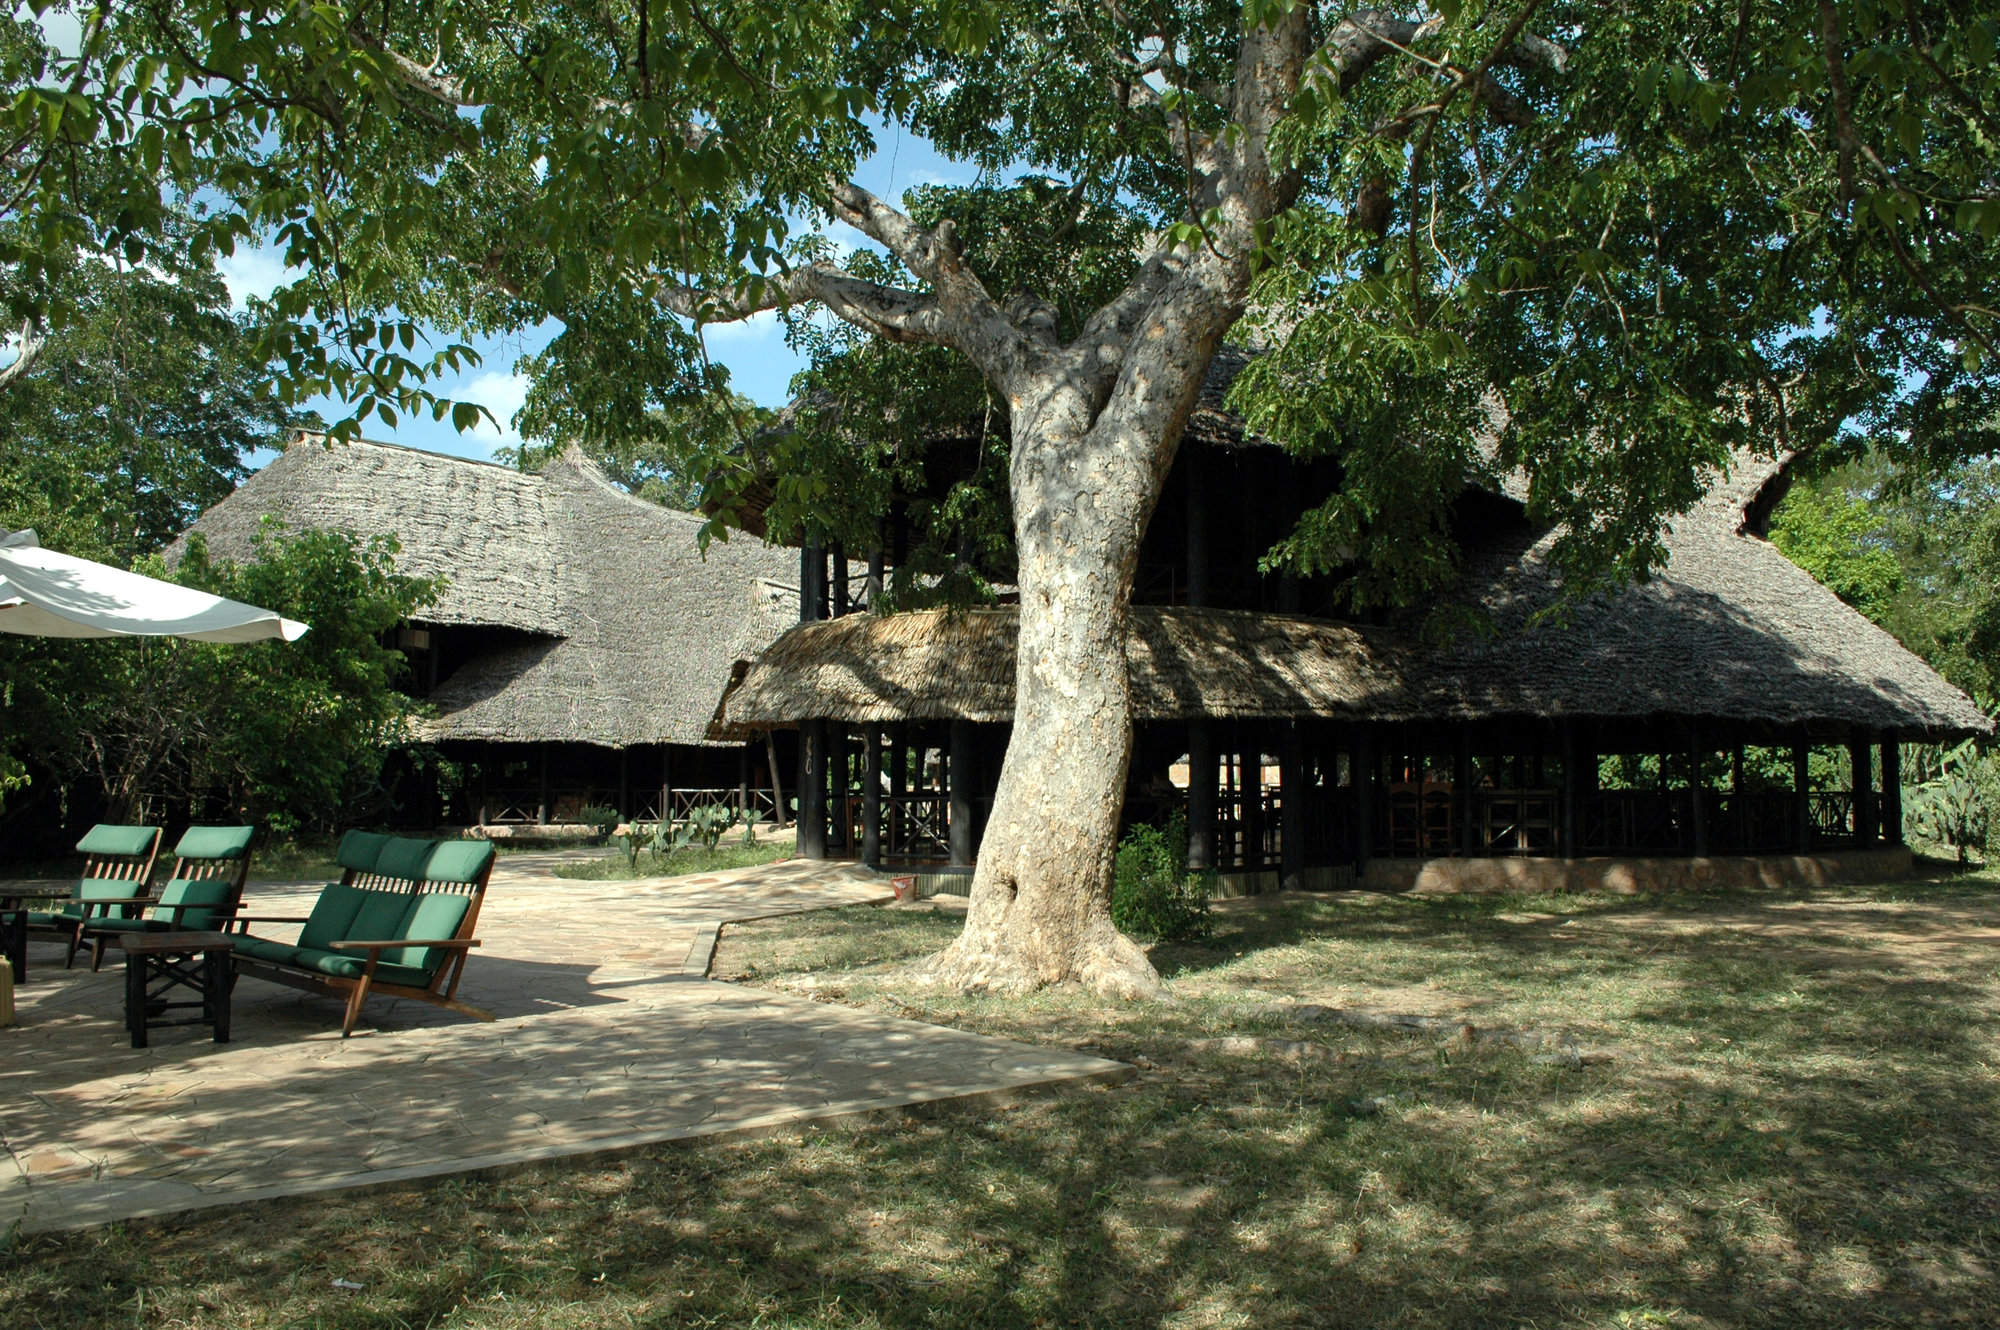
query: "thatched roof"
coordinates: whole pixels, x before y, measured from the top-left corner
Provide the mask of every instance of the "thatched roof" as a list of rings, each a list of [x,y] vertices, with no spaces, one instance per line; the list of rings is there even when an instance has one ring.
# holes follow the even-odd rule
[[[797,554],[744,537],[711,544],[704,559],[695,540],[701,518],[657,507],[621,491],[576,451],[531,476],[506,467],[370,442],[328,447],[309,439],[296,443],[195,523],[218,558],[246,558],[261,516],[274,514],[288,525],[395,534],[402,544],[398,571],[448,579],[443,596],[421,619],[446,629],[495,628],[516,631],[445,678],[429,699],[439,714],[425,724],[426,738],[450,740],[581,742],[616,747],[639,743],[701,743],[733,661],[759,652],[796,618]]]
[[[1746,516],[1781,467],[1746,460],[1668,533],[1669,560],[1661,576],[1578,606],[1568,626],[1528,621],[1558,598],[1548,557],[1553,534],[1473,555],[1462,592],[1490,615],[1495,633],[1437,649],[1390,630],[1248,612],[1136,607],[1128,653],[1137,719],[1322,717],[1343,719],[1648,718],[1675,716],[1840,730],[1857,726],[1939,736],[1986,730],[1990,722],[1961,692],[1746,528]],[[712,732],[733,733],[821,716],[852,721],[959,718],[995,722],[1011,715],[1015,610],[845,618],[793,628],[738,673]]]

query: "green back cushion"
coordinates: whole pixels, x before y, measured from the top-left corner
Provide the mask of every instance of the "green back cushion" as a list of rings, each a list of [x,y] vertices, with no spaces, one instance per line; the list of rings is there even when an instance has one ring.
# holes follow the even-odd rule
[[[77,851],[87,855],[112,856],[143,856],[153,848],[159,836],[159,829],[155,827],[96,824],[77,844]]]
[[[183,859],[230,860],[241,858],[248,850],[254,831],[250,826],[228,827],[189,827],[175,847],[176,856]]]
[[[470,897],[448,893],[420,893],[412,896],[396,931],[388,936],[442,941],[454,937],[470,903]],[[383,963],[402,965],[428,972],[433,970],[449,953],[426,947],[406,947],[382,952]]]
[[[297,946],[323,948],[331,942],[348,936],[348,930],[368,896],[379,894],[340,884],[329,884],[323,888],[299,937]]]
[[[160,904],[168,906],[182,904],[205,907],[185,910],[180,913],[176,923],[173,911],[154,911],[158,919],[179,929],[197,931],[212,928],[219,908],[227,904],[232,894],[233,884],[229,879],[172,879],[159,896]]]
[[[348,927],[344,938],[355,940],[385,940],[400,937],[398,929],[410,899],[406,892],[368,890],[363,893],[364,899]],[[302,936],[301,946],[324,945],[307,942]]]
[[[376,862],[374,871],[384,877],[414,881],[423,880],[426,862],[431,853],[434,843],[428,840],[398,837],[389,838]]]
[[[390,838],[382,834],[355,830],[347,832],[343,837],[336,853],[336,860],[342,868],[363,872],[372,871],[382,848]]]
[[[495,857],[495,847],[491,842],[476,840],[438,841],[430,857],[426,869],[426,881],[468,884],[475,883]]]

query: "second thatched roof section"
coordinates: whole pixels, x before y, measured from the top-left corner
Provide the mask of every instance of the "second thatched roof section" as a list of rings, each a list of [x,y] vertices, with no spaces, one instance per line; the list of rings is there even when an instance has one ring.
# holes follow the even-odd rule
[[[656,743],[712,743],[706,732],[733,662],[764,650],[796,616],[798,556],[747,537],[710,544],[705,558],[695,539],[703,519],[642,501],[620,490],[578,452],[552,462],[539,474],[373,442],[329,447],[307,438],[296,443],[195,524],[219,558],[245,559],[262,517],[275,516],[289,526],[394,534],[401,542],[398,571],[446,579],[443,597],[419,621],[478,644],[428,698],[436,714],[422,725],[428,739],[512,742],[578,742],[610,747]]]
[[[1638,720],[1675,717],[1843,732],[1855,727],[1937,737],[1991,730],[1981,709],[1898,643],[1745,528],[1746,514],[1777,473],[1776,463],[1746,463],[1668,533],[1669,561],[1659,577],[1577,606],[1567,625],[1530,622],[1560,590],[1548,558],[1553,536],[1475,554],[1469,561],[1464,596],[1484,609],[1495,631],[1436,648],[1389,629],[1250,612],[1174,607],[1135,607],[1126,651],[1137,720],[1312,717],[1375,721],[1590,718]],[[819,716],[859,723],[923,719],[1008,720],[1012,713],[1016,610],[1003,609],[840,619],[792,628],[755,661],[740,663],[710,733],[735,735]]]

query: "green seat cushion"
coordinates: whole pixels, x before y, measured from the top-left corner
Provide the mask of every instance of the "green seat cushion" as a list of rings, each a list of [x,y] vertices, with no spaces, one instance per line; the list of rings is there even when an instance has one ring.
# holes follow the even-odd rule
[[[448,893],[421,893],[413,896],[392,937],[429,940],[453,939],[470,903],[470,897]],[[450,954],[446,951],[425,947],[406,947],[383,952],[383,960],[430,974]]]
[[[76,848],[79,853],[102,856],[144,856],[154,848],[161,832],[157,827],[108,824],[97,824],[78,842]]]
[[[305,947],[324,947],[328,942],[348,936],[348,930],[368,896],[374,894],[363,889],[339,884],[329,884],[323,888],[299,936],[299,945]]]
[[[52,911],[29,910],[25,912],[27,925],[30,929],[48,929],[58,927],[66,929],[74,928],[75,917]]]
[[[358,940],[386,940],[404,936],[397,931],[410,902],[409,894],[404,892],[373,890],[363,891],[364,900],[341,938]],[[306,941],[302,934],[301,946],[325,945]]]
[[[232,860],[242,857],[248,850],[254,831],[250,826],[226,827],[207,827],[195,826],[188,829],[175,847],[176,856],[183,859]]]
[[[238,954],[269,962],[290,963],[301,949],[296,946],[254,937],[243,936],[236,939],[234,951]]]
[[[426,866],[425,875],[427,881],[469,884],[476,883],[496,854],[492,842],[476,840],[455,840],[437,842]]]
[[[112,917],[93,920],[90,925],[91,931],[170,931],[171,925],[164,919],[125,917]]]
[[[366,953],[299,948],[290,963],[300,968],[340,978],[359,979],[366,970]],[[431,977],[429,973],[399,964],[378,963],[374,975],[375,982],[421,987],[427,986]]]
[[[182,911],[178,924],[173,911],[156,908],[148,922],[157,921],[162,928],[196,931],[212,929],[235,892],[229,879],[211,878],[207,879],[172,879],[159,895],[159,906],[184,904],[199,907]]]
[[[373,870],[383,877],[412,881],[424,880],[426,864],[436,843],[428,840],[393,836],[385,844]]]
[[[112,879],[82,879],[77,883],[74,893],[75,902],[127,899],[144,894],[136,882]],[[114,916],[121,917],[133,915],[135,907],[119,906],[109,909],[98,909],[87,912],[94,921]],[[58,907],[57,913],[74,920],[87,914],[82,904],[72,903]]]
[[[390,838],[383,834],[354,830],[345,833],[337,850],[336,861],[344,868],[362,872],[373,871],[379,854]]]

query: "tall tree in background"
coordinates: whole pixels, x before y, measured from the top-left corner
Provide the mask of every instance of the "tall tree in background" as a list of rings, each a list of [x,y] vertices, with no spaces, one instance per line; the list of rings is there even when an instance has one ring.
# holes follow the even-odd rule
[[[541,372],[645,393],[724,387],[687,326],[809,304],[877,338],[963,357],[1008,415],[1008,486],[1021,601],[1015,723],[961,938],[933,967],[944,980],[1006,988],[1077,978],[1113,994],[1153,991],[1156,976],[1107,915],[1114,828],[1131,739],[1122,637],[1138,545],[1213,352],[1259,294],[1267,354],[1238,393],[1255,426],[1286,445],[1340,456],[1346,482],[1277,555],[1308,571],[1361,557],[1360,595],[1413,597],[1451,573],[1442,498],[1488,462],[1528,470],[1535,516],[1569,524],[1558,553],[1579,587],[1642,570],[1659,556],[1658,529],[1740,445],[1859,429],[1936,458],[1985,444],[1997,385],[1989,248],[2000,223],[1994,168],[1994,23],[1966,6],[1863,0],[1768,4],[1458,3],[1379,10],[1292,0],[795,4],[776,0],[441,0],[348,10],[198,1],[91,5],[80,57],[17,102],[17,129],[43,143],[84,126],[215,190],[239,236],[271,235],[308,275],[273,298],[288,325],[272,340],[293,390],[345,392],[360,416],[443,409],[423,383],[458,352],[418,353],[423,324],[491,331],[561,321]],[[1020,234],[1053,246],[1086,210],[1131,218],[1142,234],[1105,296],[1065,318],[1044,274],[1002,286],[970,218],[921,219],[853,183],[853,169],[885,121],[992,175],[1022,168],[1061,183]],[[871,249],[845,261],[801,223],[845,222]],[[1471,439],[1495,424],[1498,458],[1476,454]]]

